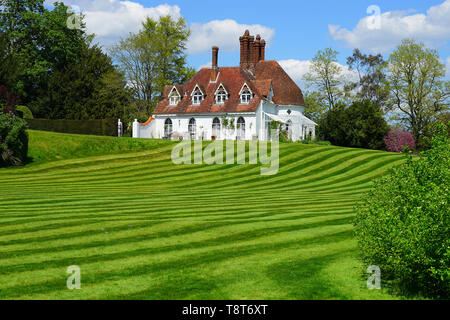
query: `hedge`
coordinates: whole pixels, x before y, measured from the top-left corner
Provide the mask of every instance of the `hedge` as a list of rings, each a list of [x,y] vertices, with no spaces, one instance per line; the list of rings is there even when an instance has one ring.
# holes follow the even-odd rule
[[[44,119],[24,119],[28,122],[29,129],[36,130],[57,132],[61,133],[82,134],[91,135],[114,136],[118,136],[118,120],[116,119],[81,120],[72,120],[60,119],[56,120]]]

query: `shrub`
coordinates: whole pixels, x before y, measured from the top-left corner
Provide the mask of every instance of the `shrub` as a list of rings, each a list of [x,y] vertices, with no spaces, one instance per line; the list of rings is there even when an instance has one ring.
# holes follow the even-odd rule
[[[389,127],[384,118],[382,109],[376,104],[368,100],[366,101],[356,101],[351,106],[347,107],[343,105],[339,105],[328,111],[323,119],[319,123],[319,131],[322,138],[329,141],[333,144],[338,146],[375,149],[384,149],[385,145],[383,140],[384,136],[389,132]]]
[[[32,119],[34,118],[32,113],[28,107],[24,106],[16,106],[16,113],[21,113],[21,118],[26,119]]]
[[[397,129],[392,128],[388,134],[388,135],[384,137],[384,141],[386,145],[386,148],[388,151],[400,153],[404,151],[405,147],[408,147],[409,150],[414,150],[416,147],[415,140],[411,133],[407,132]]]
[[[406,154],[407,162],[403,165],[393,169],[387,176],[376,181],[372,189],[363,199],[362,203],[357,207],[356,226],[356,234],[364,261],[369,265],[376,265],[380,267],[383,279],[388,280],[396,289],[402,289],[403,293],[416,294],[433,297],[446,298],[450,297],[450,241],[449,216],[450,156],[449,143],[445,126],[441,124],[433,136],[431,149],[421,153],[419,159],[414,159],[412,155]]]
[[[27,160],[28,146],[28,135],[26,131],[27,125],[24,120],[9,113],[7,114],[0,114],[0,167],[15,165],[21,165]]]

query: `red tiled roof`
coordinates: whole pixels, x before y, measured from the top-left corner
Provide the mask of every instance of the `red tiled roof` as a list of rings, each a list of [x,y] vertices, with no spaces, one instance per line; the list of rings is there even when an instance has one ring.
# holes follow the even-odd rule
[[[274,90],[273,102],[280,105],[294,105],[303,106],[304,102],[303,95],[301,89],[297,85],[282,68],[277,61],[260,61],[256,66],[256,70],[255,75],[256,79],[272,79],[273,90]]]
[[[265,97],[267,97],[269,96],[272,84],[272,80],[270,79],[266,80],[256,80],[252,81],[252,84],[256,87],[260,94],[261,94]]]
[[[256,70],[255,75],[248,71],[240,67],[223,67],[219,69],[218,81],[210,83],[211,69],[207,68],[202,69],[188,81],[183,85],[176,85],[177,89],[182,96],[182,99],[177,106],[169,106],[169,101],[168,96],[174,85],[166,86],[163,93],[164,98],[156,107],[154,114],[195,113],[218,113],[241,112],[255,112],[260,104],[261,100],[266,99],[270,92],[271,84],[274,91],[273,101],[278,104],[283,105],[304,105],[303,95],[300,89],[276,61],[260,61],[256,66]],[[239,93],[245,82],[255,96],[247,106],[240,103]],[[217,105],[215,101],[215,93],[220,84],[224,86],[229,95],[228,100],[222,105]],[[197,84],[205,95],[205,98],[199,106],[192,105],[191,93]]]

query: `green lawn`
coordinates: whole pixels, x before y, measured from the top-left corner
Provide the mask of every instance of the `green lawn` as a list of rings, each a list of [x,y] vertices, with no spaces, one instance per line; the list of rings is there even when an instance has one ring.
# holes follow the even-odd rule
[[[260,176],[260,165],[174,165],[170,159],[173,142],[158,140],[140,140],[58,134],[30,131],[30,155],[36,159],[26,167],[0,169],[0,299],[395,299],[386,289],[370,291],[366,287],[365,267],[358,260],[356,243],[352,233],[354,206],[369,187],[373,178],[386,173],[387,169],[404,161],[401,155],[377,151],[302,144],[282,144],[280,148],[280,170],[276,176]],[[66,268],[71,265],[81,266],[81,290],[68,290],[66,286]]]

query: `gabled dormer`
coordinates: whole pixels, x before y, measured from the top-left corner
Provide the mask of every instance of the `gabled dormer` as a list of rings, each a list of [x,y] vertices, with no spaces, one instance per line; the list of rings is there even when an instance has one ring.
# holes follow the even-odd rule
[[[254,95],[247,83],[244,83],[239,93],[240,99],[240,103],[243,104],[249,104]]]
[[[169,99],[169,106],[177,106],[180,101],[182,96],[176,87],[177,86],[173,86],[173,87],[170,92],[168,97]]]
[[[216,104],[225,104],[226,100],[228,99],[229,95],[222,83],[221,83],[216,90],[214,96],[215,94],[215,100]]]
[[[202,101],[203,101],[205,96],[199,85],[197,84],[194,88],[191,94],[192,100],[192,104],[195,105],[200,105]]]

